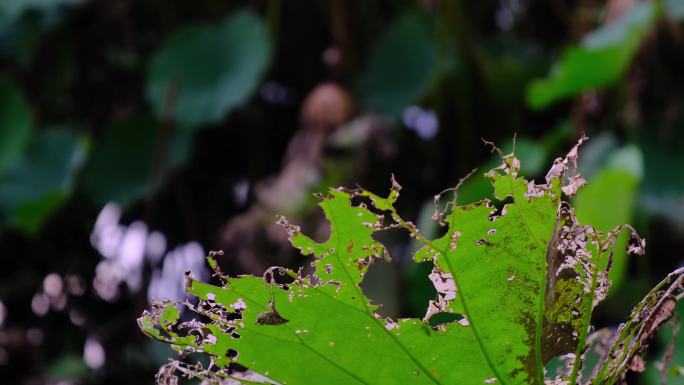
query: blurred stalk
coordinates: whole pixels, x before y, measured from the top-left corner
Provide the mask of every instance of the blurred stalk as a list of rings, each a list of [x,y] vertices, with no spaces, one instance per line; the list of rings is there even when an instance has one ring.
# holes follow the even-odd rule
[[[590,12],[590,8],[594,9],[593,0],[582,0],[578,6],[577,17],[571,32],[574,38],[578,40],[581,40],[590,24],[590,15],[594,12]],[[571,112],[573,124],[577,137],[581,137],[588,130],[585,126],[586,116],[585,98],[586,93],[582,93],[576,98]]]
[[[488,123],[490,118],[497,115],[483,116],[476,114],[480,107],[487,105],[491,110],[496,110],[494,100],[490,96],[489,87],[484,70],[484,62],[479,51],[476,46],[468,24],[463,0],[446,0],[441,2],[440,21],[444,29],[442,45],[454,44],[460,60],[460,76],[457,76],[456,99],[456,108],[458,116],[458,134],[457,141],[459,145],[457,154],[460,172],[469,168],[474,157],[472,144],[479,140],[473,133],[486,136],[486,132],[477,130],[477,128],[494,127]]]
[[[566,29],[570,32],[573,40],[577,40],[580,38],[576,34],[575,28],[573,28],[573,20],[572,11],[568,5],[566,4],[564,0],[552,0],[550,4],[558,17],[563,23]]]
[[[453,37],[465,64],[472,73],[477,73],[481,67],[482,61],[478,52],[472,41],[464,12],[462,0],[442,1],[442,15],[445,25]]]
[[[330,7],[331,32],[334,43],[334,49],[337,49],[339,53],[339,59],[331,68],[334,77],[338,79],[343,79],[353,71],[355,60],[352,40],[350,34],[350,4],[353,1],[345,0],[330,0]]]
[[[158,127],[158,133],[154,151],[153,159],[149,182],[146,207],[144,217],[145,222],[150,226],[156,204],[155,196],[157,189],[161,183],[161,177],[167,158],[167,151],[175,127],[174,114],[176,101],[179,90],[179,81],[174,81],[169,84],[166,90],[164,97],[164,102],[161,114],[161,121]]]
[[[588,30],[592,29],[592,24],[594,12],[595,5],[593,0],[582,0],[579,6],[577,23],[576,24],[576,37],[581,38]]]
[[[281,22],[282,8],[282,0],[269,0],[267,6],[267,22],[270,35],[273,44],[275,45],[277,41],[279,34]]]

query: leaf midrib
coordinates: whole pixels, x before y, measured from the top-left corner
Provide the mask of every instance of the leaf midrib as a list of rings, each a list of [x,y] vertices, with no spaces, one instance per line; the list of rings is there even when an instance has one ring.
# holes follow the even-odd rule
[[[408,349],[398,340],[394,334],[381,324],[381,321],[374,317],[373,316],[365,300],[364,301],[365,296],[358,285],[354,284],[351,275],[347,269],[345,264],[343,263],[339,254],[340,246],[340,238],[338,235],[337,240],[337,246],[333,255],[336,257],[349,281],[349,282],[357,293],[357,297],[362,303],[366,310],[365,314],[386,334],[391,338],[391,339],[404,353],[412,361],[421,369],[431,381],[437,385],[442,385],[440,381],[436,379]],[[335,220],[334,215],[330,215],[329,219],[334,229],[338,229],[337,224]],[[327,205],[328,201],[323,203]],[[330,205],[327,206],[332,209]]]
[[[535,358],[537,379],[540,385],[544,384],[543,362],[541,348],[541,342],[543,330],[543,322],[546,292],[546,277],[548,268],[545,255],[544,256],[543,263],[545,268],[541,270],[541,292],[538,298],[535,331]],[[521,218],[525,228],[534,240],[540,250],[547,250],[537,235],[533,230],[526,217],[521,207],[517,210],[515,210]],[[515,184],[513,183],[515,179],[510,179],[511,190],[513,194],[514,205],[515,203],[517,206],[516,193],[517,193]]]

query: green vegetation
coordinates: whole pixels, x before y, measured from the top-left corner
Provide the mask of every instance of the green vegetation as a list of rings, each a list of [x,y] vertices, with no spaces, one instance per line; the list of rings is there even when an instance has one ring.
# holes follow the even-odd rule
[[[158,381],[165,385],[181,374],[248,383],[271,378],[280,383],[441,383],[572,384],[684,385],[684,342],[670,311],[684,317],[678,293],[684,241],[684,0],[506,0],[300,1],[0,0],[0,379],[7,384],[148,385],[162,365]],[[586,251],[572,264],[558,245],[585,228]],[[563,165],[565,175],[548,174],[548,166],[586,135],[590,138]],[[644,257],[628,253],[641,248],[629,224],[649,243]],[[132,321],[152,307],[142,327],[154,340],[141,333]],[[398,183],[384,196],[391,173],[402,185],[400,200]],[[483,139],[498,144],[500,153],[480,144]],[[206,258],[207,250],[224,250],[224,256]],[[168,365],[173,346],[184,353]],[[182,378],[178,385],[200,384],[202,380]],[[360,188],[328,190],[328,186],[364,186]],[[193,272],[185,288],[184,271]]]
[[[394,207],[402,187],[393,179],[390,195],[385,199],[365,190],[330,189],[319,204],[331,226],[331,235],[323,244],[314,241],[284,219],[280,219],[295,249],[314,258],[311,275],[273,266],[260,278],[249,276],[229,278],[218,269],[214,253],[208,258],[224,285],[214,286],[188,278],[187,291],[200,301],[188,307],[209,321],[180,322],[180,313],[173,302],[158,303],[138,320],[141,329],[153,338],[170,344],[183,355],[196,352],[209,353],[210,363],[206,369],[173,361],[158,374],[158,381],[165,384],[178,373],[218,384],[224,379],[236,379],[229,367],[233,361],[278,383],[301,384],[336,383],[383,384],[544,384],[546,378],[573,385],[579,382],[589,338],[591,316],[596,305],[605,299],[610,283],[607,276],[616,246],[625,247],[618,237],[625,224],[605,231],[578,222],[571,207],[560,197],[573,194],[586,182],[577,174],[570,175],[577,160],[577,145],[565,159],[557,159],[541,185],[519,177],[520,161],[512,154],[502,156],[502,164],[486,174],[494,188],[494,199],[459,206],[456,191],[444,212],[436,211],[434,218],[447,228],[443,236],[433,240],[425,238],[412,223],[401,218]],[[359,285],[371,264],[390,258],[385,247],[374,239],[372,234],[400,227],[424,246],[413,255],[416,262],[432,262],[431,278],[438,296],[430,301],[425,317],[394,320],[377,314],[379,306],[366,297]],[[620,329],[587,384],[608,385],[624,378],[628,370],[640,371],[637,365],[656,331],[672,317],[676,296],[684,288],[682,271],[677,271],[655,288],[635,309],[629,319]],[[551,359],[563,355],[567,360],[565,374],[547,376],[544,368]],[[633,232],[629,250],[643,255],[644,241]],[[451,313],[451,322],[436,323],[434,317]],[[352,203],[358,197],[369,200],[365,203]]]

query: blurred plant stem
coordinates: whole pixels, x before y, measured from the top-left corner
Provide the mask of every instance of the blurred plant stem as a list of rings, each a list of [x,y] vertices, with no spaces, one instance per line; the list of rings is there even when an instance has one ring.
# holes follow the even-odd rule
[[[467,168],[473,156],[473,147],[466,144],[479,140],[478,136],[487,136],[487,132],[479,131],[478,127],[488,127],[489,118],[485,116],[475,116],[474,112],[478,110],[477,106],[487,102],[495,110],[494,99],[490,97],[489,86],[484,70],[485,66],[482,56],[474,42],[474,37],[465,14],[464,3],[460,0],[441,2],[440,22],[443,26],[444,32],[440,37],[443,41],[440,45],[447,47],[452,44],[455,48],[458,55],[460,65],[451,77],[457,81],[455,95],[458,127],[457,146],[457,163]],[[451,108],[445,105],[447,111]],[[452,87],[453,83],[446,86]]]
[[[334,78],[339,79],[343,79],[348,76],[353,72],[355,65],[355,59],[352,39],[350,35],[350,14],[352,8],[356,8],[356,2],[347,0],[330,0],[330,7],[331,31],[334,42],[333,49],[337,50],[340,56],[336,63],[326,63],[331,66],[331,71]],[[352,7],[350,3],[354,3]]]
[[[158,127],[158,133],[150,175],[147,200],[147,204],[144,217],[147,224],[150,225],[153,217],[156,204],[155,194],[157,193],[157,188],[161,183],[162,170],[164,169],[166,161],[168,148],[175,128],[174,115],[174,109],[180,85],[178,81],[173,81],[169,85],[165,94],[164,109],[161,121]]]
[[[274,42],[277,42],[280,29],[281,22],[282,8],[282,0],[269,0],[267,7],[267,19],[268,29],[271,36],[271,40]]]

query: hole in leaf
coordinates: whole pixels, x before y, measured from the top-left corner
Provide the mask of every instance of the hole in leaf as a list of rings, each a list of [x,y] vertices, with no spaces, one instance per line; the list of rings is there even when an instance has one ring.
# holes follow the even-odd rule
[[[495,200],[489,204],[497,209],[489,216],[489,221],[493,221],[497,218],[505,214],[506,210],[505,209],[507,205],[514,203],[514,199],[509,195],[504,198],[502,201]]]
[[[371,304],[376,305],[381,305],[377,312],[384,317],[390,317],[394,318],[398,316],[400,307],[399,298],[399,272],[395,265],[382,260],[377,260],[370,265],[360,286],[364,293],[370,300]]]
[[[226,354],[227,357],[233,359],[237,357],[238,356],[238,352],[236,350],[232,349],[228,349],[227,353]]]
[[[431,327],[436,327],[439,325],[445,325],[454,322],[458,321],[464,318],[464,316],[460,314],[454,313],[444,312],[440,312],[435,314],[430,318],[428,322]]]
[[[433,271],[433,262],[427,262],[417,263],[413,260],[409,260],[405,269],[404,278],[407,284],[406,295],[401,297],[405,299],[402,307],[403,311],[401,317],[417,318],[420,319],[424,317],[426,313],[429,301],[435,299],[437,295],[434,285],[429,278],[429,274]]]

